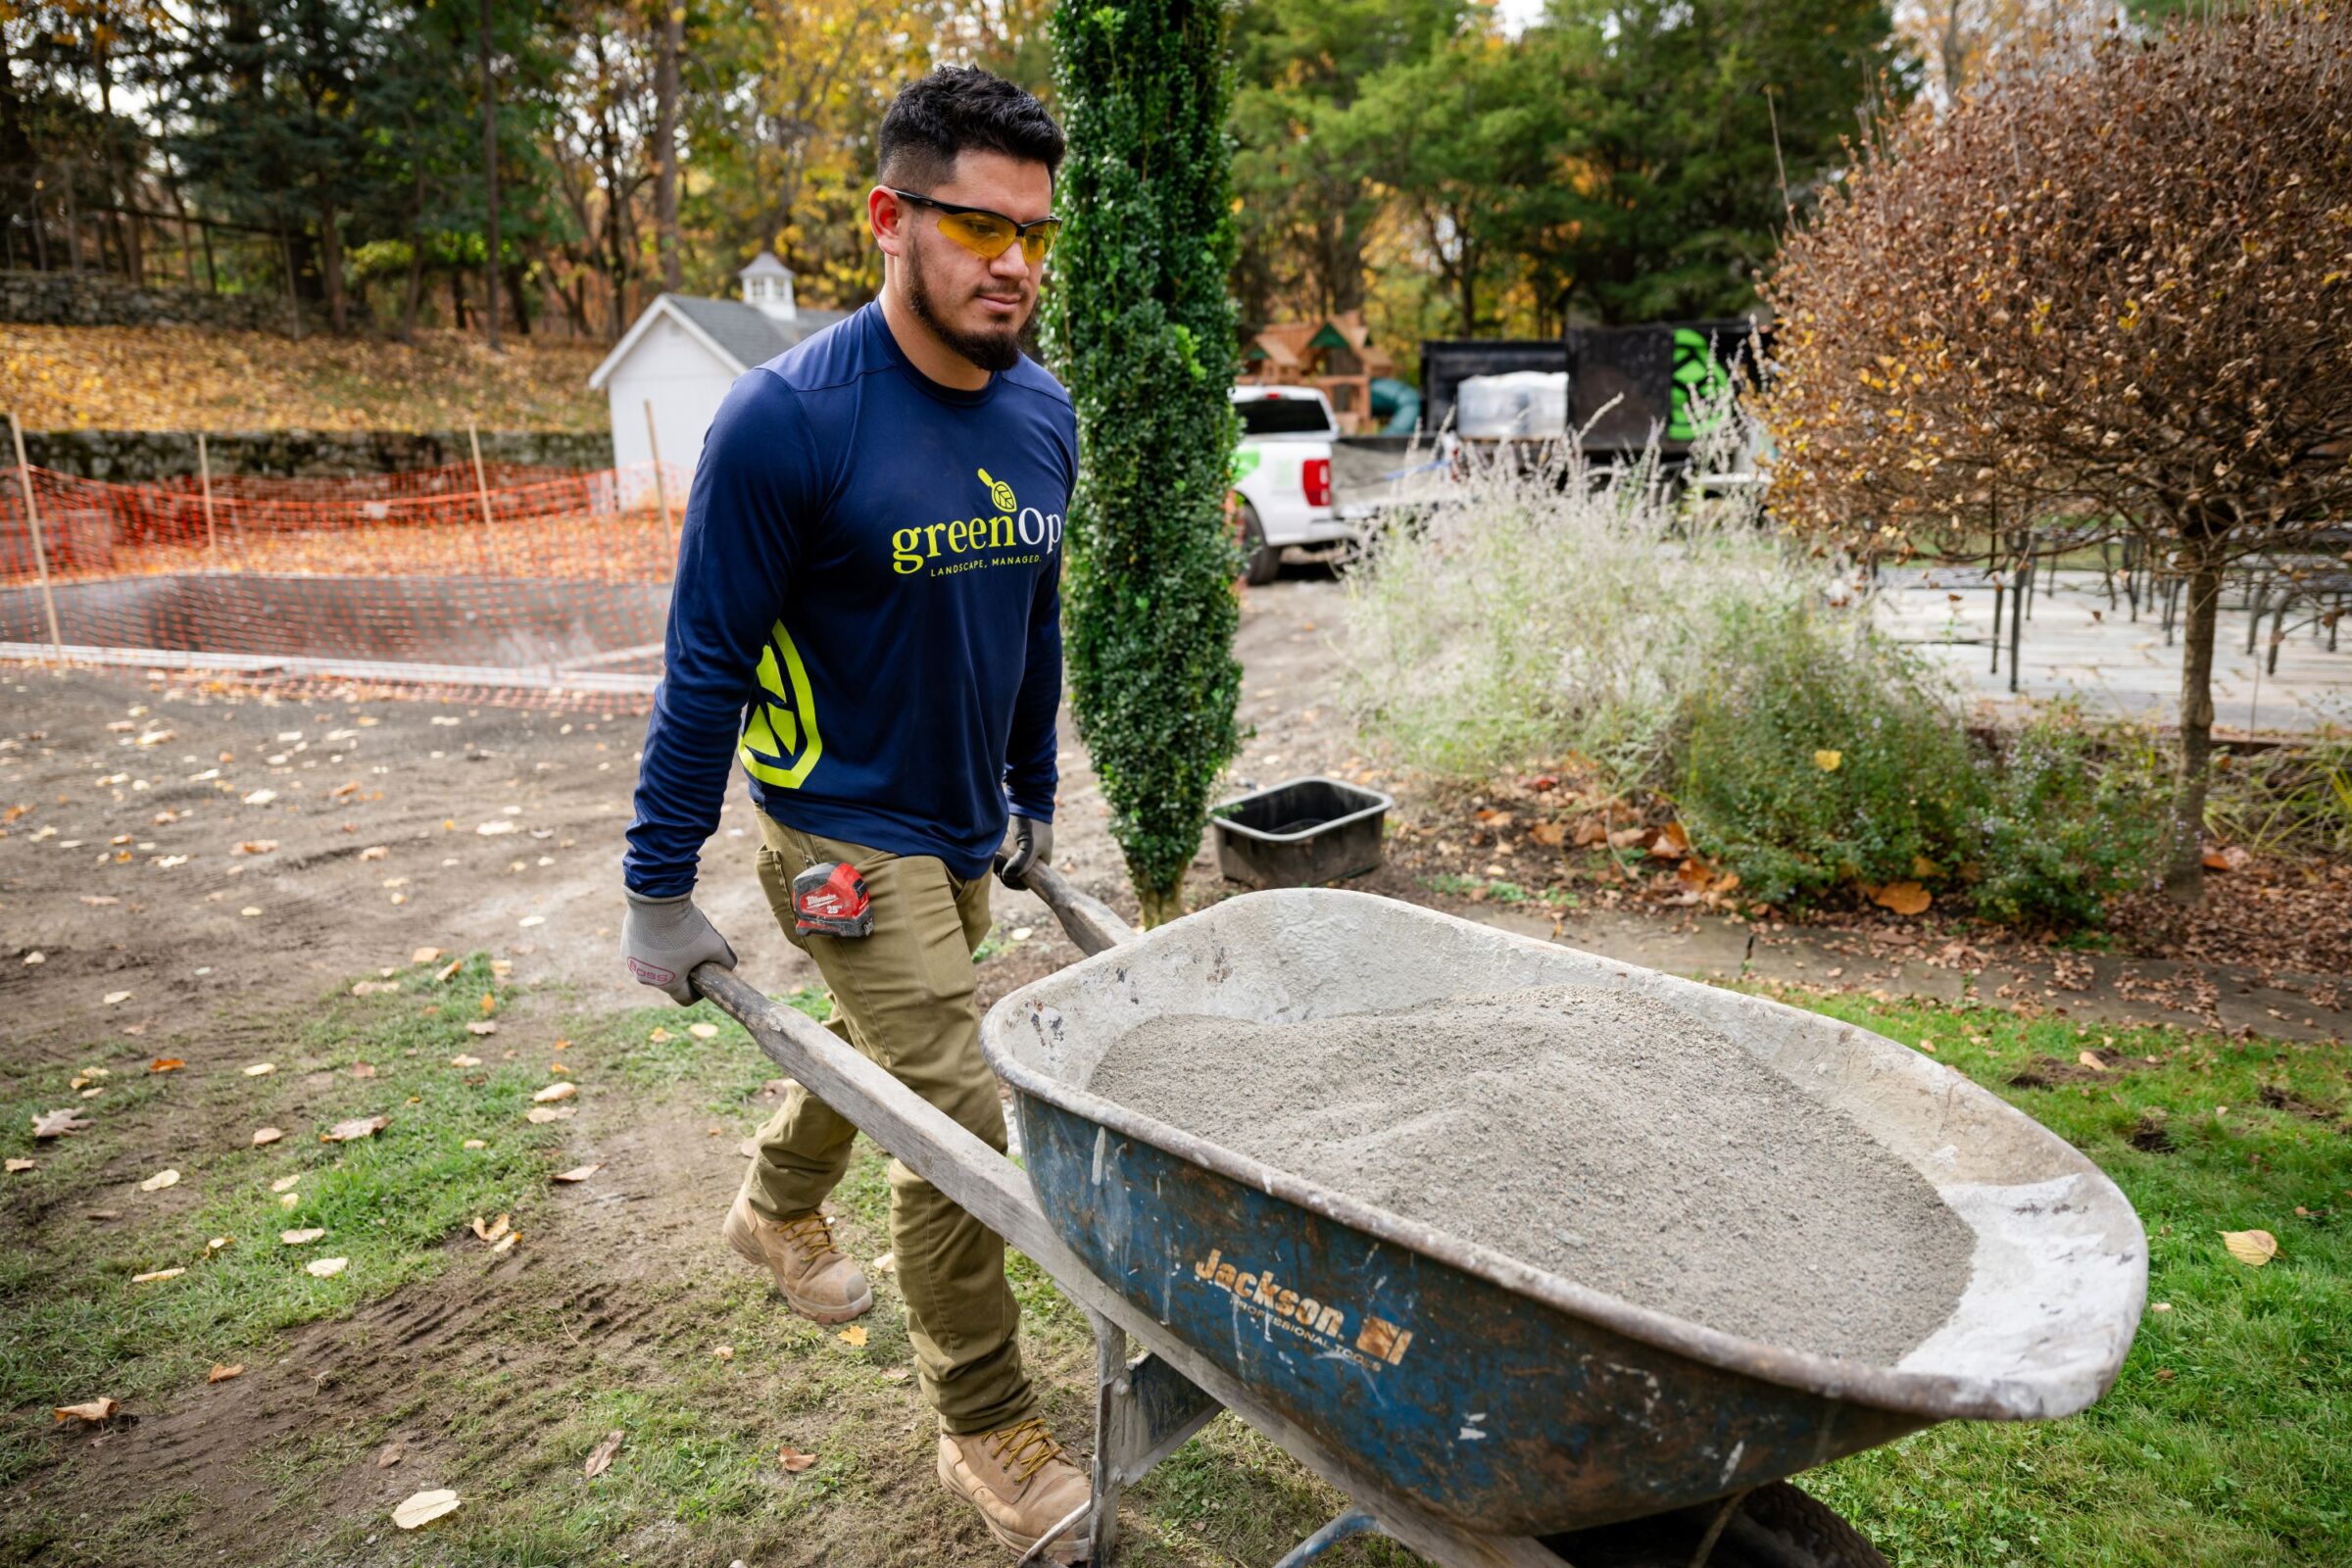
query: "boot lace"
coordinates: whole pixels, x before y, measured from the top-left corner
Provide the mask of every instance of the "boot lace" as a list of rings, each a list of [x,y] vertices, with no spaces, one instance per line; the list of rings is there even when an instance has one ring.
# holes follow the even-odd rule
[[[778,1222],[776,1227],[779,1234],[814,1258],[823,1256],[836,1250],[827,1218],[818,1210],[790,1220]]]
[[[1047,1463],[1064,1451],[1051,1435],[1041,1418],[1032,1417],[1013,1426],[987,1435],[986,1446],[1016,1483],[1025,1482]]]

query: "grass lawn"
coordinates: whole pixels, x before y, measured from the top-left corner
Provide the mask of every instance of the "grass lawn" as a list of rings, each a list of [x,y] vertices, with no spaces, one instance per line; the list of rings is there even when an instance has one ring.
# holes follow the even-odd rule
[[[478,956],[442,984],[419,966],[392,994],[337,1000],[266,1052],[276,1071],[247,1078],[243,1058],[156,1075],[116,1041],[88,1133],[33,1146],[27,1118],[77,1101],[60,1065],[0,1064],[0,1147],[39,1164],[6,1179],[12,1243],[1,1262],[0,1562],[246,1560],[475,1564],[997,1562],[994,1549],[937,1486],[893,1279],[877,1270],[877,1308],[850,1336],[793,1318],[709,1236],[739,1162],[732,1146],[772,1108],[771,1065],[707,1007],[568,1017],[555,996],[510,996]],[[1938,1428],[1803,1478],[1901,1564],[2340,1564],[2352,1555],[2352,1256],[2341,1216],[2352,1192],[2348,1051],[2163,1032],[2078,1031],[2064,1021],[1789,993],[1789,999],[1917,1044],[2018,1103],[2099,1160],[2137,1204],[2152,1240],[2151,1310],[2116,1389],[2085,1417],[2042,1426]],[[1265,1564],[1327,1517],[1337,1499],[1239,1423],[1221,1421],[1128,1495],[1132,1564]],[[52,1423],[48,1406],[105,1394],[143,1415],[137,1437],[191,1431],[220,1450],[213,1480],[124,1475]],[[1079,1314],[1016,1258],[1027,1351],[1057,1431],[1085,1442],[1093,1349]],[[863,1142],[837,1200],[844,1244],[868,1260],[886,1250],[884,1160]],[[334,1418],[270,1428],[201,1423],[208,1400],[297,1401],[331,1369]],[[463,1508],[416,1537],[389,1529],[389,1499],[439,1485],[460,1491]],[[2261,1270],[2230,1259],[2219,1231],[2270,1229],[2280,1254]],[[534,1093],[568,1079],[577,1117],[530,1124]],[[505,1212],[522,1237],[512,1254],[490,1254],[469,1224]],[[548,1182],[587,1152],[612,1162],[605,1190]],[[1336,1564],[1409,1562],[1393,1544],[1355,1541],[1325,1559]],[[389,1115],[363,1141],[318,1142],[339,1119]],[[584,1479],[583,1458],[612,1431],[624,1441],[610,1470]],[[182,1175],[175,1187],[138,1194],[162,1149]],[[796,1475],[775,1462],[784,1443],[816,1456]],[[368,1358],[406,1336],[422,1348],[410,1359]],[[214,1363],[247,1365],[241,1380],[208,1389]],[[321,1255],[350,1260],[325,1280],[303,1268]],[[375,1466],[388,1444],[410,1446],[398,1470]],[[289,1247],[279,1232],[315,1228],[324,1237]],[[143,1285],[131,1276],[172,1266],[187,1273]]]

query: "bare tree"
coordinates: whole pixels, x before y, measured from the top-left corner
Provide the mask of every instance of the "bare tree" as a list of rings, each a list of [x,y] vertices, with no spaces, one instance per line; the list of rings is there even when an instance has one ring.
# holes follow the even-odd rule
[[[2226,567],[2250,554],[2306,551],[2352,511],[2352,14],[2264,2],[2238,15],[2180,23],[2153,44],[2115,36],[2071,68],[2000,77],[1934,122],[1920,117],[1861,161],[1812,224],[1791,237],[1768,293],[1782,323],[1765,416],[1780,444],[1773,502],[1784,520],[1875,557],[1949,546],[1987,525],[2135,533],[2186,587],[2178,788],[2166,886],[2184,902],[2201,894],[2201,838],[2211,749],[2216,611]]]

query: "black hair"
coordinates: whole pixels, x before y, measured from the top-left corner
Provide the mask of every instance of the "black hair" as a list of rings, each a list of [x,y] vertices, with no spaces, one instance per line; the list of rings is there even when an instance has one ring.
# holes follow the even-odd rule
[[[970,148],[1047,165],[1050,175],[1057,172],[1066,145],[1064,133],[1036,97],[1014,83],[976,67],[943,66],[901,89],[884,117],[879,135],[879,171],[882,183],[924,193],[952,178],[956,155]]]

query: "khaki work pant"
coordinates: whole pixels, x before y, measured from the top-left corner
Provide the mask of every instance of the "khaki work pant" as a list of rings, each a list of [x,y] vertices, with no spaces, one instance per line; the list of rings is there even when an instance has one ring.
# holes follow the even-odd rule
[[[786,936],[814,960],[834,999],[829,1029],[1002,1153],[1007,1140],[996,1081],[979,1049],[972,955],[990,928],[989,878],[957,879],[935,857],[906,857],[803,833],[759,812],[762,843],[757,855],[759,878]],[[1018,1307],[1004,1273],[1004,1241],[895,1158],[889,1166],[890,1235],[921,1389],[947,1431],[959,1435],[1000,1430],[1033,1414],[1036,1398],[1021,1366],[1017,1343]],[[797,1084],[758,1138],[759,1152],[743,1188],[754,1210],[772,1221],[816,1209],[846,1171],[856,1128]],[[865,881],[875,923],[864,939],[796,933],[790,883],[808,865],[839,860],[854,864]]]

